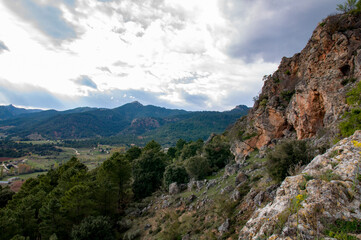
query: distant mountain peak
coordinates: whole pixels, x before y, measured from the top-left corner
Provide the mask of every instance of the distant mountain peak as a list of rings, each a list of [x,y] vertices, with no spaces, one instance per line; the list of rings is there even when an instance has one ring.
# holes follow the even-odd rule
[[[237,105],[236,107],[231,110],[240,109],[244,110],[242,109],[248,109],[250,108],[245,105]]]
[[[138,101],[134,101],[130,103],[129,104],[141,106],[145,106]]]
[[[238,112],[242,113],[247,112],[251,109],[245,105],[238,105],[231,110],[229,111],[225,111],[227,112],[234,113]]]

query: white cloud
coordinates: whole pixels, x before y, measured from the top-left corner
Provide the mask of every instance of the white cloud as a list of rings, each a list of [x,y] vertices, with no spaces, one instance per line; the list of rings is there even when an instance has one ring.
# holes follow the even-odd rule
[[[0,55],[1,77],[15,84],[29,84],[46,89],[55,95],[67,96],[78,101],[78,104],[113,106],[116,98],[110,95],[117,91],[128,97],[118,101],[133,98],[146,103],[197,110],[204,109],[219,110],[228,109],[239,104],[252,104],[251,100],[261,88],[263,75],[270,74],[275,70],[280,59],[262,58],[271,54],[271,49],[261,49],[263,43],[265,47],[275,46],[277,33],[272,32],[272,21],[276,24],[275,30],[279,30],[290,16],[289,12],[301,9],[302,13],[319,10],[321,4],[315,4],[318,9],[312,9],[311,0],[296,4],[283,0],[281,4],[272,1],[275,7],[263,0],[232,0],[227,2],[215,0],[124,0],[120,1],[76,0],[29,0],[33,7],[26,10],[26,0],[15,0],[11,3],[0,1],[0,39],[5,42],[11,51]],[[272,44],[262,41],[258,36],[273,40]],[[40,24],[45,18],[50,18],[49,25]],[[78,76],[86,76],[89,81],[85,81]],[[56,13],[53,19],[48,13]],[[20,7],[14,8],[15,1]],[[88,85],[88,89],[78,85]],[[326,0],[321,0],[324,5]]]

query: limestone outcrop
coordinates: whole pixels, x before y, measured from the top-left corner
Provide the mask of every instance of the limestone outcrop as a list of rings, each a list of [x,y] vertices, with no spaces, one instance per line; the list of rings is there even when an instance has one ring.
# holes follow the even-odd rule
[[[357,131],[353,136],[344,139],[328,150],[325,154],[316,156],[308,166],[298,175],[287,177],[277,190],[275,199],[262,208],[256,210],[240,232],[239,239],[296,239],[297,235],[301,239],[321,239],[329,224],[338,220],[346,221],[361,220],[361,144],[356,144],[361,142],[361,131]]]
[[[337,134],[337,126],[343,113],[348,107],[345,100],[347,92],[361,79],[361,17],[352,15],[335,15],[327,18],[316,28],[305,48],[299,53],[290,58],[283,58],[277,71],[271,75],[265,76],[262,91],[247,117],[238,121],[230,132],[236,132],[234,139],[233,152],[240,158],[255,149],[260,149],[273,143],[280,138],[290,138],[304,139],[324,135],[329,139]]]

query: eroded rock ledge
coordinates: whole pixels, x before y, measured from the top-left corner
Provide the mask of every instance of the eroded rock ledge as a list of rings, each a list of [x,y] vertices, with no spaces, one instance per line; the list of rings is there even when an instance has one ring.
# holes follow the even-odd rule
[[[342,15],[335,15],[327,18],[317,27],[305,48],[299,53],[290,58],[283,58],[276,72],[264,78],[265,82],[261,93],[247,117],[238,121],[230,132],[236,133],[233,149],[234,154],[239,156],[244,155],[255,149],[260,149],[265,146],[272,145],[275,140],[282,138],[292,138],[303,139],[327,134],[326,138],[330,139],[337,134],[337,127],[343,114],[347,109],[346,94],[361,78],[361,20],[360,16]]]
[[[303,236],[299,239],[315,239],[323,237],[323,232],[327,229],[328,224],[338,219],[346,221],[361,220],[361,185],[360,181],[361,171],[361,148],[355,145],[356,142],[361,142],[361,131],[357,131],[353,136],[344,139],[328,150],[325,154],[316,156],[308,166],[299,175],[287,177],[280,186],[273,201],[262,208],[257,209],[240,232],[239,239],[296,239],[295,236]]]

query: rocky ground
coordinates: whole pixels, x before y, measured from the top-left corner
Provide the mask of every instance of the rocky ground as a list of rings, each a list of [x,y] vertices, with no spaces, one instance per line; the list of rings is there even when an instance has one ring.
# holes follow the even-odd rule
[[[180,185],[172,184],[169,189],[169,193],[160,192],[133,206],[129,211],[126,218],[119,222],[120,226],[127,230],[125,234],[125,239],[270,239],[361,239],[361,225],[361,144],[357,145],[361,140],[361,131],[357,131],[352,137],[344,139],[328,150],[325,154],[319,155],[297,175],[287,177],[280,185],[271,180],[268,176],[265,169],[265,161],[257,152],[253,152],[244,162],[231,164],[214,176],[206,180],[198,181],[192,181],[187,185]],[[349,229],[348,224],[356,226],[356,230]],[[338,229],[342,230],[342,226],[346,226],[345,231],[338,233]],[[350,238],[341,238],[342,234]]]
[[[280,184],[270,178],[266,169],[266,149],[274,147],[281,139],[310,139],[317,148],[326,146],[339,135],[339,124],[342,120],[342,115],[351,108],[346,102],[347,93],[357,85],[361,76],[361,19],[359,15],[342,14],[329,17],[319,24],[305,48],[291,58],[284,58],[276,72],[264,78],[265,82],[262,91],[249,114],[239,120],[223,134],[232,144],[231,150],[235,156],[235,162],[206,180],[192,181],[187,185],[171,184],[170,189],[165,189],[137,204],[133,204],[126,217],[119,222],[120,228],[124,230],[124,239],[292,239],[361,239],[361,162],[360,158],[361,144],[361,131],[356,132],[353,136],[343,139],[325,153],[314,158],[311,163],[295,172]]]
[[[357,131],[353,136],[344,139],[328,150],[325,154],[315,157],[311,163],[298,175],[287,177],[277,190],[275,199],[264,207],[258,209],[253,213],[251,218],[242,229],[240,233],[239,239],[291,239],[295,239],[295,237],[302,239],[319,239],[326,236],[330,223],[334,223],[338,221],[351,222],[358,222],[358,227],[360,227],[353,236],[361,240],[361,161],[360,157],[361,145],[361,131]],[[339,238],[328,238],[331,239],[341,239]]]

